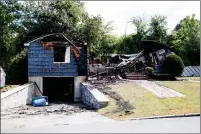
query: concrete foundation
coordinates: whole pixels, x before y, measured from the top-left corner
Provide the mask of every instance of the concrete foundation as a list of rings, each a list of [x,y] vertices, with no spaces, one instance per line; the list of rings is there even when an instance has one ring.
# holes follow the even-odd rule
[[[86,76],[76,76],[78,77],[74,77],[74,101],[81,101],[81,92],[80,89],[81,91],[80,86],[82,81],[83,83],[86,79]]]
[[[36,82],[36,83],[38,86],[41,92],[43,93],[43,77],[29,77],[29,82]]]

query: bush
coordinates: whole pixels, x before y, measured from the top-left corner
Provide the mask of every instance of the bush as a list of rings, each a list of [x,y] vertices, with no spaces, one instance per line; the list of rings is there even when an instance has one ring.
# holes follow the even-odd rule
[[[174,76],[180,76],[182,73],[184,68],[184,64],[182,60],[179,56],[174,54],[171,54],[167,56],[163,62],[163,65],[164,73],[170,74]]]
[[[146,74],[149,75],[153,75],[154,71],[153,67],[146,67],[145,70]]]
[[[11,63],[9,65],[8,69],[6,73],[6,80],[7,84],[23,84],[27,82],[28,82],[28,64],[27,53],[27,49],[24,49],[21,53],[17,54],[11,61]]]
[[[175,56],[175,53],[174,52],[170,52],[170,54],[174,54]]]

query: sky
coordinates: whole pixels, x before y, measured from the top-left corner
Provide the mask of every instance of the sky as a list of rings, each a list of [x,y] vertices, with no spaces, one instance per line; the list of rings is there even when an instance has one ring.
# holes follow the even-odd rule
[[[112,21],[114,21],[114,24],[115,28],[113,32],[115,34],[119,36],[124,35],[126,30],[126,34],[130,34],[135,32],[135,28],[134,27],[131,23],[126,23],[129,21],[135,16],[141,16],[144,14],[148,16],[150,15],[159,14],[166,16],[168,24],[167,23],[167,28],[169,28],[169,32],[174,29],[174,28],[180,21],[181,20],[188,15],[195,14],[196,18],[200,20],[200,1],[84,1],[87,12],[91,15],[101,15],[104,19],[105,22]],[[126,28],[126,24],[127,26],[127,31]]]

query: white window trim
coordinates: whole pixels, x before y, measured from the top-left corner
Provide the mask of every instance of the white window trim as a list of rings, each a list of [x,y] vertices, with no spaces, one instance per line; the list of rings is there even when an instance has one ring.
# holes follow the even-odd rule
[[[70,63],[70,47],[66,47],[65,57],[65,61],[63,62],[52,62],[55,63]]]

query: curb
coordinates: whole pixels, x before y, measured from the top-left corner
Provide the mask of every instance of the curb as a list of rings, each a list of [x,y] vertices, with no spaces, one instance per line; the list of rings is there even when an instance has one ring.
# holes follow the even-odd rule
[[[168,118],[172,118],[185,117],[191,117],[200,116],[200,113],[193,113],[189,114],[185,114],[171,115],[157,116],[146,117],[140,118],[132,118],[127,120],[139,120],[152,119],[157,119]]]

